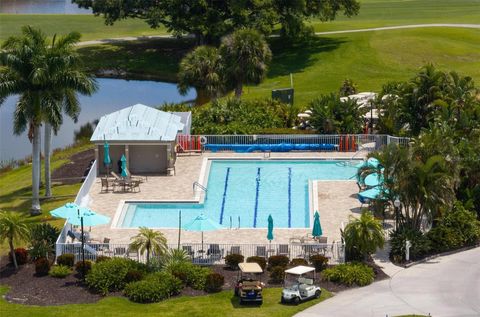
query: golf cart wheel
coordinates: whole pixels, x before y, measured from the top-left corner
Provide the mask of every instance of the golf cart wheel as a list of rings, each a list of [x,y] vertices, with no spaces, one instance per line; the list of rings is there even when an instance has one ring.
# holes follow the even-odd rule
[[[244,304],[242,303],[244,303],[242,298],[239,299],[239,304],[242,305]]]
[[[315,293],[315,298],[317,298],[318,299],[321,295],[321,291],[319,290],[318,289]]]
[[[299,297],[295,297],[293,300],[294,305],[298,305],[300,302],[300,298]]]
[[[287,303],[286,302],[283,296],[281,298],[281,303],[283,304]]]

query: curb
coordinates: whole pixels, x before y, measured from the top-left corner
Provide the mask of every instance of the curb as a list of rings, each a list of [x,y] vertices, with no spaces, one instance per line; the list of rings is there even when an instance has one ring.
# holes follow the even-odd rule
[[[401,265],[400,266],[404,268],[408,268],[414,266],[418,264],[424,263],[430,260],[440,257],[458,253],[473,249],[480,247],[480,245],[475,245],[473,246],[464,247],[459,249],[458,249],[437,254],[429,256],[423,259],[405,264]]]

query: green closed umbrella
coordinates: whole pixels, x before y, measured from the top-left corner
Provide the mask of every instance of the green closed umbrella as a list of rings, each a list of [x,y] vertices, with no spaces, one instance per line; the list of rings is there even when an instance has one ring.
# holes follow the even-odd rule
[[[111,163],[111,161],[109,153],[109,146],[108,142],[105,141],[104,146],[104,157],[103,161],[104,165],[105,166],[107,170],[107,174],[109,174],[109,170]]]
[[[322,230],[320,222],[320,217],[318,211],[316,211],[314,215],[314,222],[312,231],[312,235],[314,238],[322,236],[323,233]]]
[[[125,178],[128,177],[127,169],[126,164],[126,160],[127,162],[125,155],[122,155],[121,160],[121,176]]]
[[[273,219],[271,215],[269,215],[268,220],[268,229],[267,238],[270,242],[274,239],[273,232],[273,228],[274,224],[273,223]]]

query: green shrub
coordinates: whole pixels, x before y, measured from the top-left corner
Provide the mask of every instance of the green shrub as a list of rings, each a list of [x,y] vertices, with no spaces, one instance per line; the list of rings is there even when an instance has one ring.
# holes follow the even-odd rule
[[[74,254],[65,253],[67,254],[63,254],[57,257],[57,265],[61,265],[65,266],[72,267],[74,266],[75,258]]]
[[[210,273],[206,278],[205,289],[208,293],[212,293],[221,291],[224,284],[224,276],[220,274],[216,273]]]
[[[145,266],[138,263],[132,260],[124,258],[113,258],[107,261],[102,261],[94,265],[86,278],[86,282],[89,287],[105,295],[110,291],[122,290],[126,284],[125,280],[128,272],[134,269],[145,270]]]
[[[462,205],[457,204],[453,210],[449,212],[447,212],[441,222],[445,226],[454,230],[461,239],[463,245],[474,245],[480,241],[480,221],[477,220],[475,213],[465,209]]]
[[[134,282],[142,280],[145,274],[145,272],[140,270],[134,269],[132,269],[128,271],[125,277],[125,282],[128,283]]]
[[[283,266],[275,266],[270,269],[270,281],[273,283],[277,283],[275,284],[281,283],[283,282],[284,276],[285,267]]]
[[[179,263],[172,263],[166,266],[165,266],[164,270],[182,281],[184,285],[189,286],[197,290],[203,290],[205,287],[206,279],[207,275],[211,273],[211,269],[201,267],[188,262],[185,263],[181,262]]]
[[[259,266],[263,269],[261,270],[265,270],[267,263],[265,259],[265,258],[257,256],[250,256],[252,257],[248,257],[246,260],[247,263],[255,263],[259,264]]]
[[[60,278],[64,278],[71,274],[72,272],[71,268],[67,266],[61,265],[55,265],[51,267],[49,272],[48,274],[53,277]]]
[[[432,229],[427,233],[427,237],[430,241],[432,251],[439,252],[443,252],[454,249],[460,248],[463,244],[462,237],[458,235],[458,233],[453,229],[442,224]]]
[[[23,265],[27,263],[28,261],[28,253],[26,249],[22,248],[15,248],[14,251],[16,259],[18,265]],[[13,258],[11,252],[9,252],[9,260],[12,264],[13,262]]]
[[[390,252],[390,257],[393,262],[400,262],[405,260],[405,243],[407,239],[411,242],[411,246],[409,251],[411,260],[416,260],[424,256],[429,253],[431,249],[430,245],[430,241],[421,231],[412,229],[407,227],[399,227],[398,229],[391,233],[390,238],[391,251]]]
[[[348,263],[344,264],[337,265],[331,268],[325,269],[322,273],[324,279],[330,281],[337,283],[343,284],[349,286],[353,285],[364,286],[370,284],[374,281],[374,272],[372,268],[364,264],[360,263]]]
[[[85,274],[88,274],[92,268],[92,264],[94,264],[89,260],[85,260],[85,265],[83,265],[83,261],[78,261],[75,265],[75,269],[77,273],[82,274],[83,274],[83,266],[85,270]]]
[[[96,261],[94,262],[98,263],[112,259],[110,258],[112,257],[104,256],[100,255],[102,256],[97,256]]]
[[[41,223],[34,225],[30,228],[31,257],[34,258],[43,257],[47,254],[55,254],[55,243],[60,233],[60,230],[49,223]]]
[[[289,263],[289,259],[287,256],[283,255],[273,255],[275,256],[270,256],[268,259],[268,266],[269,270],[275,267],[279,267],[278,266],[282,267],[286,267]]]
[[[301,258],[295,258],[290,261],[290,266],[307,266],[308,264],[308,263],[305,259]]]
[[[47,258],[43,257],[42,257],[35,260],[35,270],[36,274],[40,276],[47,275],[50,269],[50,262]]]
[[[316,272],[319,272],[323,270],[327,267],[328,261],[329,259],[326,257],[322,255],[318,254],[314,255],[311,255],[309,259],[311,264],[311,265],[315,267]]]
[[[238,268],[238,264],[244,262],[244,256],[240,254],[230,254],[225,257],[225,263],[233,270],[237,270]]]
[[[149,303],[158,302],[171,296],[179,293],[181,289],[181,281],[169,274],[159,272],[148,276],[143,280],[130,283],[126,285],[124,292],[127,297],[132,301],[140,303]]]

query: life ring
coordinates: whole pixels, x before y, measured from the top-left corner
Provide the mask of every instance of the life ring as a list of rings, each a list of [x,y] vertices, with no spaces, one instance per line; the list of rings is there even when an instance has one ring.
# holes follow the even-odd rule
[[[205,136],[201,136],[200,139],[200,143],[201,145],[205,145],[207,142],[207,138]]]

